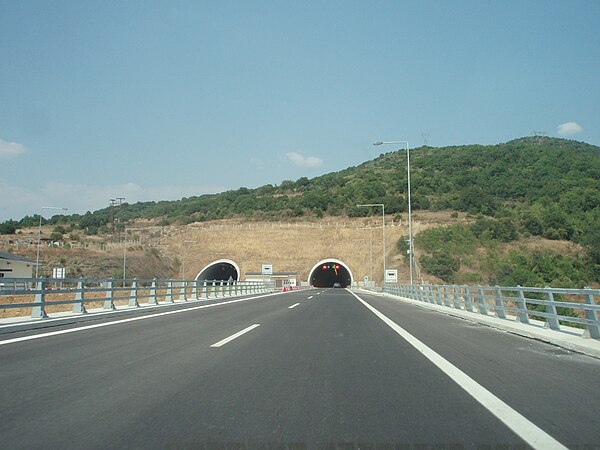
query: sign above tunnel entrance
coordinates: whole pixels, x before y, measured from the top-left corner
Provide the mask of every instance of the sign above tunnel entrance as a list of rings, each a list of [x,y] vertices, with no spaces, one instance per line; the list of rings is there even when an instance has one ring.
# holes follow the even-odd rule
[[[262,264],[261,274],[264,275],[272,275],[273,273],[273,265],[271,264]]]

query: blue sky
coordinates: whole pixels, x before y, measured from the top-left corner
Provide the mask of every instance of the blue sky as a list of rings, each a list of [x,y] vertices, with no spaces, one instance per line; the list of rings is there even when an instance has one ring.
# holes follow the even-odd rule
[[[310,177],[356,165],[378,155],[383,148],[370,145],[376,140],[408,140],[411,148],[422,145],[424,132],[430,145],[493,144],[532,134],[534,130],[600,145],[600,2],[596,0],[493,1],[172,1],[0,1],[0,221],[40,213],[42,206],[62,206],[77,214],[107,206],[110,198],[125,197],[128,202],[170,199]]]

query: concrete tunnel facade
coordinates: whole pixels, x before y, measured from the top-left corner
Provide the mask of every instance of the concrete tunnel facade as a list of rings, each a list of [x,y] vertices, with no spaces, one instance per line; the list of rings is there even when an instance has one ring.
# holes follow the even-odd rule
[[[352,285],[353,281],[353,276],[349,267],[343,262],[339,260],[330,258],[319,261],[310,272],[308,280],[310,285],[317,287],[332,287],[336,283],[340,283],[341,287],[345,288]]]
[[[198,280],[206,280],[227,281],[231,279],[237,282],[240,278],[240,270],[238,265],[234,261],[226,259],[222,259],[210,263],[199,272],[195,279]]]

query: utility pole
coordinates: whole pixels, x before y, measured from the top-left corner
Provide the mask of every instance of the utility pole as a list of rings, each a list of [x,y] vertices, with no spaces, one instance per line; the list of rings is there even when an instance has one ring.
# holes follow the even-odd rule
[[[535,131],[534,129],[533,134],[536,139],[537,143],[537,145],[540,145],[542,141],[547,135],[548,133],[545,131]]]

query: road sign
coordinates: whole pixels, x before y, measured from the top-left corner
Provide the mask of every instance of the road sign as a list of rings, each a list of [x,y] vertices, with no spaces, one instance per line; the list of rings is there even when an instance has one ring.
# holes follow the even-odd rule
[[[385,282],[389,282],[393,283],[398,281],[398,273],[397,269],[386,269],[385,278]]]
[[[262,264],[261,274],[264,275],[272,275],[273,273],[273,265],[271,264]]]

